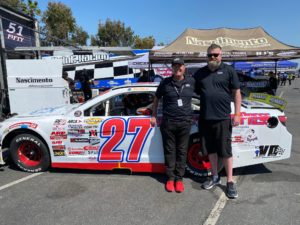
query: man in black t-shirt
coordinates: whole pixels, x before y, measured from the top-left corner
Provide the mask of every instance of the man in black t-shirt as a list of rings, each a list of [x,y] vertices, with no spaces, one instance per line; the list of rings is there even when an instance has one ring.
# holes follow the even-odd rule
[[[194,92],[195,82],[193,77],[184,77],[185,70],[184,61],[179,58],[175,58],[172,62],[173,75],[161,81],[160,85],[157,89],[153,103],[153,113],[150,121],[152,126],[156,126],[156,121],[158,100],[162,98],[163,114],[163,118],[160,127],[163,143],[167,180],[165,187],[168,192],[184,192],[183,176],[185,172],[186,160],[187,151],[191,126],[192,118],[191,100]]]
[[[231,144],[231,138],[232,126],[238,126],[240,119],[240,115],[241,97],[239,80],[237,74],[232,67],[222,62],[222,52],[221,47],[215,44],[213,44],[207,49],[208,65],[198,70],[194,75],[196,82],[196,93],[200,95],[200,106],[199,127],[199,131],[201,138],[203,150],[208,153],[208,155],[212,168],[212,179],[208,179],[201,187],[205,189],[210,189],[221,182],[220,178],[218,175],[218,157],[222,158],[227,175],[227,186],[226,193],[229,198],[235,198],[238,196],[236,188],[233,182],[232,172],[233,162]],[[232,122],[230,117],[231,111],[231,104],[232,94],[235,107],[235,113]]]

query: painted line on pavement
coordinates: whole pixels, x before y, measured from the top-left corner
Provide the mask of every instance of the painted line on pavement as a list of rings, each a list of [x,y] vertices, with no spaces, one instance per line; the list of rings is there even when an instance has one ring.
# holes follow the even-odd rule
[[[284,93],[284,91],[282,91],[278,97],[282,98],[282,97]]]
[[[215,225],[217,222],[221,214],[223,209],[224,209],[226,204],[229,199],[227,197],[224,192],[223,192],[216,203],[213,209],[211,210],[210,214],[206,220],[203,224],[204,225]],[[235,181],[233,182],[237,183],[239,176],[235,176],[234,179]]]
[[[35,177],[44,173],[45,172],[41,172],[39,173],[35,173],[23,178],[17,180],[7,184],[0,187],[0,191],[10,187],[17,184],[30,179]]]

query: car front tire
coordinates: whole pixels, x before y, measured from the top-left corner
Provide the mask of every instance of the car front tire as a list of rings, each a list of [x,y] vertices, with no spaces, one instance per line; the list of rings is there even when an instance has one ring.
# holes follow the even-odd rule
[[[10,145],[10,152],[12,160],[16,164],[18,168],[26,172],[31,172],[31,173],[44,171],[48,169],[50,165],[50,157],[48,149],[44,142],[39,138],[34,135],[28,134],[21,134],[14,137]]]

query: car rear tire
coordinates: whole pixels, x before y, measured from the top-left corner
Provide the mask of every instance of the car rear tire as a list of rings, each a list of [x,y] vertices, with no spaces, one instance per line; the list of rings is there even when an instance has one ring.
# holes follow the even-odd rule
[[[11,157],[13,161],[17,166],[19,168],[24,171],[33,173],[36,172],[41,172],[47,170],[50,165],[50,157],[49,152],[47,147],[41,139],[33,135],[29,134],[20,134],[15,137],[12,141],[10,145],[10,151]]]
[[[202,177],[206,177],[211,175],[211,165],[209,161],[208,156],[202,156],[201,153],[199,154],[201,146],[200,142],[200,138],[198,134],[193,134],[190,138],[189,145],[187,153],[187,158],[186,171],[191,174],[195,176]],[[218,158],[218,172],[222,170],[223,168],[222,160]]]

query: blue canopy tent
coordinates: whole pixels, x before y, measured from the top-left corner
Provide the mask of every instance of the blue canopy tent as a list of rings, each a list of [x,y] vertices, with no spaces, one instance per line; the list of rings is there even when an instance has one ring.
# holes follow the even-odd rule
[[[282,60],[284,61],[276,61],[278,62],[272,61],[265,61],[245,62],[235,62],[233,65],[236,70],[247,71],[251,70],[252,69],[274,69],[275,67],[281,69],[295,69],[298,67],[298,63],[286,60]]]

